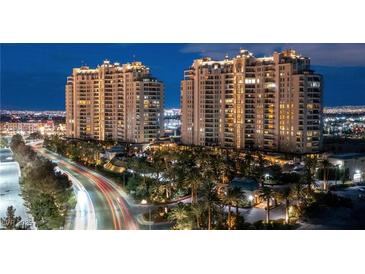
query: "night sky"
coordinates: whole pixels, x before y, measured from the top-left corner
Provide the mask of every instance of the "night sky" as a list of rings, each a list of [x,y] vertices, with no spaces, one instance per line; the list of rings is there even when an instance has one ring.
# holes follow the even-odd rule
[[[151,68],[151,73],[165,83],[165,107],[179,107],[180,81],[183,76],[183,70],[189,67],[194,59],[203,56],[208,56],[221,59],[227,54],[231,57],[236,55],[240,48],[248,49],[258,57],[271,55],[273,51],[291,48],[295,49],[302,54],[311,58],[312,67],[315,71],[324,75],[325,87],[325,106],[354,105],[365,105],[365,44],[1,44],[1,53],[0,57],[1,65],[1,109],[32,110],[64,110],[64,89],[66,78],[71,72],[73,67],[78,67],[84,64],[94,68],[105,59],[115,62],[124,63],[134,61],[141,61]]]

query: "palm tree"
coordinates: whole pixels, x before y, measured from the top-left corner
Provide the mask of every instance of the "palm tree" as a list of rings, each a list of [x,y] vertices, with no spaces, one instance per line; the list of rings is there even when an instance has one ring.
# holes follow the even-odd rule
[[[137,173],[141,176],[143,180],[143,184],[147,185],[147,189],[149,189],[150,184],[149,186],[150,181],[148,180],[147,179],[147,175],[151,170],[152,168],[150,164],[145,157],[141,157],[141,158],[134,157],[130,163],[131,165],[131,169],[134,171],[133,174],[134,177],[136,172]]]
[[[260,197],[264,198],[265,201],[266,199],[266,223],[269,223],[270,219],[270,199],[272,198],[273,192],[272,188],[270,187],[264,186],[261,190]]]
[[[207,217],[208,217],[207,224],[208,230],[212,230],[212,212],[216,205],[219,200],[216,190],[216,185],[213,181],[208,179],[208,180],[204,182],[202,189],[202,200],[206,207],[208,212]]]
[[[323,171],[324,191],[328,190],[328,170],[331,165],[331,163],[327,160],[329,159],[323,159],[321,163]]]
[[[236,165],[235,160],[230,157],[231,156],[226,156],[224,159],[223,158],[219,167],[220,169],[221,179],[221,183],[226,184],[228,184],[233,179],[235,174],[237,173],[236,169]]]
[[[230,188],[228,188],[227,192],[223,198],[223,203],[228,206],[228,210],[227,221],[228,228],[230,231],[231,227],[231,207],[235,202],[235,197],[232,192]]]
[[[181,221],[188,217],[188,213],[184,204],[180,203],[176,206],[176,207],[172,209],[169,215],[169,218],[172,220],[177,221]]]
[[[16,229],[17,225],[21,220],[21,217],[19,216],[15,216],[15,212],[17,210],[12,206],[8,206],[7,209],[6,217],[2,218],[0,218],[0,222],[3,227],[8,230],[12,230]]]
[[[236,216],[238,219],[239,213],[239,206],[241,202],[241,201],[246,199],[246,195],[244,191],[243,191],[239,188],[234,188],[233,191],[234,195],[236,199],[235,200]]]
[[[315,158],[309,157],[305,157],[304,162],[304,176],[303,178],[305,182],[307,185],[307,190],[308,194],[310,194],[312,189],[312,185],[314,182],[314,177],[315,169],[317,165],[317,159]]]
[[[201,178],[202,178],[200,170],[195,160],[194,150],[191,147],[188,151],[185,147],[185,150],[179,151],[176,155],[176,161],[170,171],[168,175],[172,180],[177,189],[183,190],[190,190],[191,198],[193,204],[197,201],[197,190],[200,184]]]
[[[162,151],[155,151],[152,155],[152,168],[154,172],[156,175],[157,180],[160,180],[161,176],[162,173],[168,169],[167,165],[167,161],[165,157],[166,157],[166,153]]]
[[[192,223],[190,217],[191,216],[189,213],[187,206],[181,203],[180,203],[174,208],[173,208],[169,214],[168,219],[176,223],[174,227],[174,229],[183,230],[188,229],[192,229]]]
[[[292,198],[292,200],[296,200],[297,201],[296,205],[299,206],[303,198],[303,188],[302,184],[298,182],[299,183],[294,183],[291,187],[290,195]]]
[[[199,202],[198,202],[194,204],[191,204],[191,212],[192,214],[195,218],[196,224],[196,228],[199,229],[200,229],[201,225],[201,217],[204,212],[205,208],[203,203]]]
[[[264,186],[263,178],[265,166],[266,165],[266,161],[261,153],[258,153],[257,156],[257,162],[254,169],[253,170],[252,174],[256,181],[261,183],[259,184],[262,186]]]
[[[239,188],[228,188],[227,191],[226,195],[223,198],[223,203],[227,205],[228,205],[228,214],[227,219],[228,229],[230,229],[232,228],[231,207],[234,206],[235,206],[236,210],[236,220],[238,220],[239,212],[239,204],[242,198],[242,193]]]
[[[198,198],[198,190],[201,185],[203,181],[203,177],[202,177],[200,169],[197,167],[191,167],[190,169],[186,170],[187,173],[185,179],[184,178],[184,183],[191,191],[191,198],[192,204],[196,203]]]
[[[244,175],[246,175],[251,176],[252,174],[252,164],[254,159],[253,158],[252,153],[248,151],[245,155],[244,158]]]
[[[146,183],[150,181],[145,178],[144,176],[136,176],[129,179],[135,182],[136,186],[135,191],[137,196],[144,198],[149,195],[150,191],[151,193],[150,183]],[[128,182],[128,186],[130,184],[129,180]]]
[[[289,209],[290,205],[291,189],[290,187],[285,187],[279,194],[281,198],[285,200],[285,223],[288,224],[289,222]]]
[[[168,197],[166,194],[167,191],[166,184],[162,184],[157,182],[158,181],[153,180],[153,182],[149,190],[150,200],[155,201],[162,202],[166,202],[166,199],[168,199]]]

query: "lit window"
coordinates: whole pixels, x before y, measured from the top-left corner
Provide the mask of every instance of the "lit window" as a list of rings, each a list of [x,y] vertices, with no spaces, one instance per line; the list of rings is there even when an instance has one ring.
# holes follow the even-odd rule
[[[245,80],[245,84],[255,84],[256,83],[256,79],[254,78],[246,78]]]

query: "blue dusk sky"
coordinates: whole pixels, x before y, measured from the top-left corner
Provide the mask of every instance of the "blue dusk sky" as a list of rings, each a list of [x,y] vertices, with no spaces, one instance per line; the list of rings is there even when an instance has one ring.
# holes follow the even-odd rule
[[[263,44],[1,44],[0,60],[1,64],[1,99],[0,103],[1,109],[32,110],[64,110],[64,89],[66,78],[71,72],[73,67],[78,67],[84,64],[94,68],[105,59],[115,62],[124,63],[134,61],[141,61],[150,68],[153,75],[165,83],[165,107],[179,107],[180,81],[183,76],[183,70],[189,67],[194,59],[208,55],[214,59],[221,59],[227,54],[232,57],[236,55],[240,48],[247,49],[252,52],[258,57],[271,55],[275,51],[289,48],[293,48],[303,55],[310,57],[313,69],[324,76],[324,102],[325,106],[355,105],[365,105],[365,44]]]

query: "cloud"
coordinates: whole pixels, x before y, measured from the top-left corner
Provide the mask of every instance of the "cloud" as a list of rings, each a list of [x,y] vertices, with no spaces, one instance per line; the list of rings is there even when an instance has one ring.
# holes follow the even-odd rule
[[[281,43],[275,44],[271,43],[253,44],[231,44],[188,44],[179,51],[182,53],[190,53],[199,54],[199,56],[209,56],[215,59],[219,59],[225,57],[223,55],[236,56],[240,48],[249,50],[256,56],[260,57],[266,55],[266,56],[270,55],[275,51],[291,48],[296,50],[303,55],[310,57],[313,65],[348,67],[365,67],[365,44],[355,44],[347,43],[335,44],[305,43],[298,44],[290,43]]]

